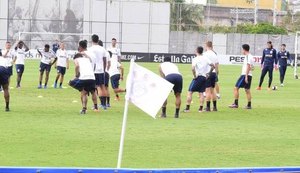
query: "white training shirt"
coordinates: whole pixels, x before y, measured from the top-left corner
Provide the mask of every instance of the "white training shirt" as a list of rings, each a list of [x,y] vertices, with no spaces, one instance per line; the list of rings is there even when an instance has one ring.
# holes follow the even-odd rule
[[[196,74],[198,76],[202,76],[206,77],[206,74],[210,72],[211,66],[209,65],[213,64],[211,60],[205,56],[198,56],[194,58],[192,62],[192,67],[195,68]]]
[[[77,62],[79,66],[79,74],[80,72],[79,79],[82,80],[95,80],[95,77],[91,61],[89,58],[83,57],[82,58],[78,58],[74,60],[77,61]]]
[[[67,62],[68,58],[66,50],[58,49],[56,53],[56,57],[58,58],[57,61],[57,66],[63,67],[67,67]]]
[[[214,51],[210,50],[208,50],[202,55],[205,56],[210,59],[213,64],[215,65],[219,63],[219,61],[217,55]],[[215,68],[213,71],[214,72],[216,72]]]
[[[115,59],[119,60],[118,59],[118,57],[121,57],[121,53],[120,49],[116,46],[117,47],[112,47],[112,46],[107,49],[107,50],[111,52],[112,52],[112,57],[110,58]]]
[[[53,53],[50,49],[49,52],[45,52],[44,50],[40,50],[40,51],[42,55],[41,62],[45,64],[49,64],[48,65],[50,64],[52,59],[56,57],[54,53],[54,51]]]
[[[90,52],[94,54],[94,58],[92,59],[94,66],[94,73],[97,74],[104,73],[104,69],[105,70],[103,66],[104,66],[104,63],[103,58],[106,57],[106,50],[102,47],[98,45],[93,45],[87,50]]]
[[[168,62],[164,62],[160,64],[161,69],[163,74],[166,76],[168,76],[170,74],[180,74],[178,67],[174,63]]]
[[[8,50],[8,52],[6,56],[4,58],[5,53],[6,55],[7,50],[5,49],[3,50],[2,51],[2,56],[6,61],[6,67],[11,67],[13,62],[14,52],[12,49]]]
[[[24,48],[20,49],[21,48],[17,48],[17,50],[15,52],[16,61],[15,64],[22,65],[26,64],[25,63],[25,56],[26,52]]]
[[[120,69],[118,69],[122,66],[121,65],[118,61],[118,60],[114,58],[114,59],[111,60],[111,65],[109,71],[109,75],[112,76],[119,74],[120,74]]]
[[[7,63],[5,58],[4,60],[4,57],[0,56],[0,66],[5,67],[7,67]]]
[[[248,75],[251,76],[252,76],[252,69],[254,65],[254,60],[252,55],[251,54],[247,54],[249,55],[246,55],[243,63],[242,71],[242,75],[246,75],[247,69],[247,65],[250,64],[250,68],[251,68]]]

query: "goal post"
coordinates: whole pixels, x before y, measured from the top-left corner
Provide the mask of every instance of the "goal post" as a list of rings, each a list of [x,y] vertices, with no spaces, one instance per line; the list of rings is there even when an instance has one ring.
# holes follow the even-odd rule
[[[294,60],[294,65],[293,63],[294,67],[294,75],[295,79],[298,79],[298,73],[297,75],[298,69],[298,55],[300,52],[298,50],[299,45],[298,36],[300,35],[300,31],[297,31],[295,37],[295,44],[294,51],[295,55]],[[292,66],[292,63],[291,64]]]

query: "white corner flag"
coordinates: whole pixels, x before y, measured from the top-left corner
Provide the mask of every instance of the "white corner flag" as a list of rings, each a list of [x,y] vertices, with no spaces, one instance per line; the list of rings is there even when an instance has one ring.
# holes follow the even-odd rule
[[[126,86],[126,99],[124,108],[124,112],[120,144],[118,159],[117,168],[121,168],[121,166],[123,151],[125,133],[128,109],[128,105],[129,101],[151,116],[151,117],[155,118],[158,112],[170,93],[174,85],[151,71],[135,63],[133,58],[132,60],[131,58],[129,73],[127,77]]]

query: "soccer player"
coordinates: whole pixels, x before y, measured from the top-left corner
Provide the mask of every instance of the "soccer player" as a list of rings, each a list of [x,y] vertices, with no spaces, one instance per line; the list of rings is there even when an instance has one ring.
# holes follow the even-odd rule
[[[122,65],[120,64],[118,60],[114,58],[115,59],[111,59],[111,66],[109,70],[110,79],[111,81],[111,85],[113,89],[116,96],[115,100],[119,101],[120,100],[119,95],[119,93],[126,92],[126,90],[124,89],[119,88],[119,81],[122,80],[123,80],[124,74],[124,69]],[[111,55],[112,54],[109,50],[109,54]]]
[[[10,78],[13,74],[13,62],[14,52],[11,48],[11,42],[8,41],[7,43],[6,41],[5,48],[6,49],[2,50],[2,56],[6,61],[6,67],[8,71],[9,75],[9,77],[8,81],[10,82]]]
[[[52,46],[52,51],[55,53],[57,53],[57,49],[58,51],[60,47],[59,41],[56,39],[54,44]]]
[[[183,81],[181,73],[180,73],[178,68],[175,64],[171,62],[171,58],[169,57],[165,57],[163,63],[161,63],[159,68],[160,74],[161,76],[171,83],[174,84],[173,90],[175,95],[176,100],[175,103],[176,108],[175,113],[175,118],[179,118],[179,112],[181,104],[181,95],[183,83]],[[161,116],[162,118],[166,118],[166,112],[167,100],[166,100],[163,105],[162,108],[162,112]]]
[[[215,68],[207,79],[206,82],[206,111],[211,111],[210,105],[211,103],[211,99],[213,102],[213,111],[217,111],[217,96],[215,90],[216,82],[218,77],[217,76],[219,72],[219,63],[217,55],[213,50],[213,45],[211,41],[208,41],[206,44],[206,51],[203,55],[208,58],[209,58],[212,63],[213,63]]]
[[[62,85],[64,80],[64,76],[66,72],[66,69],[69,69],[69,61],[65,47],[65,44],[62,42],[61,41],[59,48],[56,53],[57,61],[55,66],[57,70],[57,74],[56,79],[54,84],[54,88],[57,88],[57,84],[59,79],[60,79],[59,88],[62,88]]]
[[[189,87],[189,91],[188,91],[186,108],[185,108],[184,112],[190,112],[190,105],[192,100],[192,96],[193,92],[196,92],[201,93],[205,92],[206,85],[206,81],[207,79],[211,74],[215,67],[214,66],[213,62],[208,58],[204,56],[203,55],[203,47],[199,46],[196,50],[196,57],[193,59],[192,64],[192,72],[194,77]],[[201,102],[202,99],[203,101],[203,94],[201,94],[200,99],[200,105],[199,112],[202,112],[203,110],[203,106]]]
[[[4,97],[5,101],[6,104],[5,109],[6,112],[10,111],[9,104],[10,99],[9,88],[9,84],[10,72],[8,68],[7,67],[7,60],[2,56],[2,52],[0,52],[0,86],[1,86],[4,93]]]
[[[98,111],[97,99],[95,83],[95,77],[92,65],[92,60],[85,52],[87,47],[87,43],[84,41],[80,41],[79,44],[79,53],[74,56],[75,72],[75,78],[69,82],[69,85],[74,88],[80,91],[81,93],[82,109],[80,113],[82,115],[86,114],[88,97],[89,93],[93,94],[92,95],[92,99],[94,104],[94,111]]]
[[[287,67],[287,60],[291,61],[290,54],[287,50],[286,52],[286,46],[287,45],[283,44],[281,46],[281,51],[278,52],[277,56],[279,64],[280,79],[281,87],[285,86],[284,85],[284,80]]]
[[[274,49],[271,41],[268,41],[267,44],[268,47],[265,50],[264,48],[262,59],[261,61],[262,69],[259,85],[257,88],[257,90],[261,90],[261,87],[263,83],[265,75],[268,73],[269,75],[268,91],[272,90],[270,89],[271,86],[273,78],[273,74],[274,64],[275,62],[275,68],[277,71],[277,57],[276,50]]]
[[[251,102],[251,92],[250,92],[252,77],[252,71],[254,64],[253,56],[249,53],[250,47],[248,44],[244,44],[243,46],[242,44],[242,52],[245,57],[243,64],[241,76],[240,77],[236,83],[234,90],[234,97],[235,99],[233,104],[228,107],[231,108],[238,108],[239,106],[239,90],[240,88],[244,88],[245,90],[248,102],[247,107],[246,105],[245,109],[252,109]]]
[[[44,47],[44,50],[41,51],[37,49],[37,50],[41,57],[40,69],[39,82],[38,89],[41,89],[42,87],[42,81],[44,72],[46,71],[45,81],[44,88],[45,89],[47,89],[47,86],[49,78],[49,74],[51,70],[51,66],[57,61],[57,57],[55,55],[51,50],[50,52],[50,47],[47,43]],[[52,60],[53,59],[55,60]]]
[[[112,38],[111,48],[110,46],[108,49],[108,51],[112,52],[112,58],[116,58],[120,63],[121,61],[121,52],[118,46],[117,45],[117,40],[114,38]]]
[[[88,51],[94,54],[93,62],[94,70],[96,83],[96,87],[98,92],[98,94],[101,104],[102,108],[105,110],[107,109],[106,102],[108,94],[106,90],[105,83],[105,77],[106,61],[106,50],[98,44],[99,40],[99,39],[98,35],[94,35],[96,34],[92,35],[92,45],[89,49]]]
[[[14,61],[16,69],[17,75],[17,86],[15,87],[19,88],[22,86],[20,85],[23,74],[25,67],[25,55],[29,50],[28,46],[22,41],[19,41],[16,47],[15,48],[15,56]]]

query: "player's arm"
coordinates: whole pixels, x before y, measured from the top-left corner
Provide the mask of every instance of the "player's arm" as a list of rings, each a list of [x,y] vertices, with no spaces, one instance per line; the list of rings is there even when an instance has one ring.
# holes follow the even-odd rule
[[[58,59],[55,53],[53,52],[52,52],[54,60],[53,61],[51,64],[51,67],[54,63],[55,65],[57,60]]]
[[[68,57],[66,60],[67,62],[67,69],[69,69],[70,62]]]
[[[121,52],[119,48],[118,50],[118,60],[120,64],[121,62]]]
[[[276,55],[277,55],[276,50],[275,49],[273,52],[273,58],[275,62],[276,67],[277,69],[278,59]]]
[[[108,72],[111,66],[111,63],[110,59],[108,59],[107,64],[107,68],[106,68],[107,70]],[[107,56],[107,58],[108,58],[108,57]]]
[[[74,62],[75,68],[75,78],[79,78],[80,74],[79,69],[79,65],[77,60],[75,58]]]
[[[39,49],[37,49],[37,53],[38,52],[40,56],[43,56]]]
[[[6,51],[3,55],[4,58],[7,58],[7,54],[8,54],[10,50],[6,50]]]
[[[216,63],[215,66],[216,74],[219,75],[219,63]]]
[[[121,64],[119,68],[120,70],[120,75],[121,73],[120,78],[122,81],[124,78],[124,69],[122,65]]]
[[[193,64],[192,69],[193,79],[196,79],[197,77],[195,67]]]
[[[251,67],[250,63],[247,63],[247,68],[245,76],[245,82],[248,83],[248,76],[251,69]]]
[[[261,61],[261,67],[263,65],[265,58],[265,51],[263,51],[263,53]]]
[[[25,47],[25,52],[29,51],[29,47],[23,42],[23,46]]]
[[[159,66],[159,72],[161,77],[165,78],[165,76],[161,68],[161,66]]]
[[[207,77],[211,75],[212,71],[215,69],[215,65],[212,63],[210,63],[209,66],[211,67],[209,73],[208,72]]]

